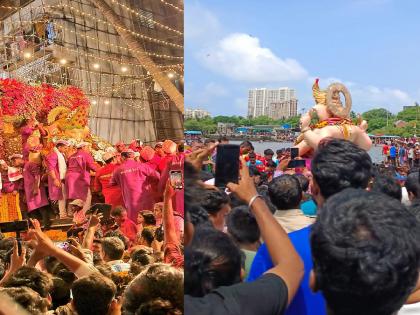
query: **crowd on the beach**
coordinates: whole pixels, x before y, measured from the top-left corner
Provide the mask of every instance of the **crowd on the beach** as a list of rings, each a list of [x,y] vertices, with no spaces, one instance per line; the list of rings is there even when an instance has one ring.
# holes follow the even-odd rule
[[[215,163],[219,146],[229,142],[226,138],[204,142],[196,141],[192,143],[185,164],[186,183],[185,196],[185,314],[256,314],[335,315],[408,314],[419,310],[420,294],[418,275],[420,264],[420,184],[417,153],[410,153],[410,149],[418,150],[418,144],[401,145],[397,151],[395,164],[385,155],[383,164],[373,164],[368,153],[350,141],[328,138],[323,140],[305,166],[293,167],[290,149],[274,150],[268,147],[263,153],[256,152],[251,142],[245,141],[240,145],[241,165],[239,183],[229,183],[226,189],[214,187]]]
[[[51,151],[45,152],[42,138],[43,132],[41,124],[29,120],[22,128],[22,154],[14,154],[1,160],[1,196],[18,195],[23,219],[28,219],[28,231],[22,231],[19,239],[10,234],[4,235],[0,233],[0,314],[54,314],[70,315],[144,314],[183,314],[183,267],[184,191],[182,186],[174,187],[170,172],[182,172],[184,161],[183,144],[167,140],[148,147],[135,138],[131,143],[118,142],[98,159],[94,159],[91,150],[92,144],[84,141],[56,140]],[[67,225],[66,239],[53,242],[47,232],[57,225]],[[27,139],[39,131],[40,143],[33,147]],[[108,216],[100,210],[106,206],[111,210]]]

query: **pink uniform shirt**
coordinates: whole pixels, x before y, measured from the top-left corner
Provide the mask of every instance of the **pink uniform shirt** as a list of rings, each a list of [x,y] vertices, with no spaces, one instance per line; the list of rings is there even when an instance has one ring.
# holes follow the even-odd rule
[[[90,170],[95,171],[97,168],[91,155],[85,151],[80,149],[75,153],[69,157],[68,162],[68,166],[65,180],[66,190],[68,195],[68,199],[80,199],[86,201],[87,196],[90,185]]]
[[[125,160],[114,172],[110,183],[111,187],[116,185],[120,187],[122,194],[124,205],[128,212],[128,217],[132,220],[136,222],[138,210],[148,210],[152,209],[155,202],[155,191],[160,177],[159,173],[146,164],[137,162],[133,160]]]
[[[23,172],[24,182],[24,187],[26,199],[29,213],[30,212],[37,209],[49,204],[47,197],[45,188],[40,185],[38,194],[34,195],[33,193],[34,187],[39,182],[41,175],[41,165],[31,162],[26,162],[24,168]]]

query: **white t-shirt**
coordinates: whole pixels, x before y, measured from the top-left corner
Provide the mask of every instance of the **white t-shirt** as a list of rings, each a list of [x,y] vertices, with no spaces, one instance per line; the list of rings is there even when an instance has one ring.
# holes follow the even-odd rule
[[[412,148],[410,148],[408,152],[408,158],[409,158],[413,159],[414,157],[414,149]]]
[[[415,304],[404,305],[400,310],[398,313],[398,315],[415,315],[420,314],[420,303],[413,303]]]

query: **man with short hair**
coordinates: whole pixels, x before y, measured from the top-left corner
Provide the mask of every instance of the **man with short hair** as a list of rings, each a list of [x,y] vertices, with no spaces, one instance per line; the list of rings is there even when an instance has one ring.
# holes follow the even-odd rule
[[[68,217],[66,207],[66,194],[64,186],[64,182],[66,174],[67,168],[66,159],[65,161],[64,153],[68,147],[68,142],[63,140],[58,140],[54,148],[45,158],[45,162],[47,170],[48,178],[48,185],[49,199],[54,202],[58,202],[59,214],[59,218],[64,218]]]
[[[419,173],[420,172],[416,171],[415,172],[411,172],[407,177],[405,184],[405,187],[407,191],[409,200],[413,203],[414,202],[420,202],[420,182]]]
[[[285,174],[275,178],[271,181],[268,187],[268,192],[270,199],[274,206],[276,206],[277,210],[274,214],[275,219],[280,223],[287,233],[290,233],[306,227],[312,224],[314,220],[304,215],[302,211],[299,207],[302,199],[302,189],[298,179],[292,175]]]
[[[109,183],[110,186],[117,186],[121,189],[124,206],[128,212],[128,216],[132,221],[136,221],[138,212],[142,210],[152,209],[155,202],[153,189],[159,181],[160,177],[159,173],[146,164],[137,162],[134,159],[134,151],[130,149],[126,149],[121,155],[124,162],[116,168]]]
[[[369,315],[373,314],[388,315],[396,314],[416,286],[420,259],[420,249],[417,243],[420,238],[420,227],[414,216],[398,201],[385,195],[366,191],[362,189],[349,188],[334,195],[325,202],[312,229],[311,236],[311,244],[313,263],[313,272],[311,276],[311,286],[314,290],[322,292],[327,304],[328,314],[339,315]]]
[[[111,215],[115,220],[116,224],[118,225],[119,229],[123,235],[127,237],[132,243],[135,242],[138,231],[138,229],[136,225],[133,221],[128,218],[127,210],[125,208],[121,207],[117,207],[111,211]]]
[[[97,315],[114,314],[112,311],[117,309],[118,302],[116,301],[115,296],[117,289],[114,283],[109,279],[97,273],[77,279],[72,286],[72,293],[73,299],[71,303],[78,315]]]
[[[265,150],[264,151],[264,165],[267,166],[267,164],[269,161],[273,161],[274,151],[271,149],[267,149]]]
[[[225,192],[218,190],[207,190],[201,200],[201,206],[208,212],[210,220],[215,228],[221,231],[223,231],[225,227],[225,219],[227,215],[231,209],[229,196]]]
[[[257,222],[253,214],[249,210],[247,206],[239,206],[232,209],[232,210],[227,217],[227,232],[232,238],[245,255],[245,277],[248,275],[252,262],[255,256],[256,252],[261,244],[260,240],[261,236],[260,230]]]
[[[53,287],[53,282],[51,276],[47,273],[42,272],[36,268],[27,266],[23,266],[11,275],[9,279],[2,285],[5,287],[26,287],[30,288],[39,294],[50,306],[51,302],[51,298],[50,293]]]
[[[372,174],[372,162],[368,153],[350,141],[339,139],[328,138],[321,142],[313,158],[311,168],[313,179],[311,185],[312,196],[320,208],[328,198],[341,191],[347,188],[357,188],[366,189]],[[314,294],[309,287],[309,277],[312,266],[312,261],[310,243],[310,236],[311,226],[302,229],[288,234],[294,246],[304,262],[305,269],[305,273],[299,289],[293,301],[286,312],[286,315],[326,315],[325,301],[321,294]],[[265,243],[259,249],[254,260],[248,279],[250,281],[255,280],[268,270],[273,267],[273,265]]]
[[[122,259],[125,250],[125,246],[122,240],[117,237],[106,237],[102,239],[101,258],[109,265],[114,272],[128,272],[130,269],[130,264],[125,263]]]
[[[392,143],[390,148],[389,151],[389,157],[390,161],[395,168],[397,165],[397,160],[396,162],[397,154],[397,149],[394,143]]]

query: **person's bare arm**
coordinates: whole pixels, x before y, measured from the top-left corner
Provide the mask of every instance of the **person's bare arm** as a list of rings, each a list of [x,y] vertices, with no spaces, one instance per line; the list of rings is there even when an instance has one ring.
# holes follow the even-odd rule
[[[47,256],[52,256],[56,258],[65,265],[66,265],[71,272],[75,273],[78,278],[88,275],[96,271],[94,267],[92,267],[88,264],[82,260],[63,250],[55,246],[51,239],[47,235],[43,233],[37,221],[31,219],[32,224],[36,228],[29,230],[28,234],[31,238],[33,242],[34,246],[34,251],[33,255],[39,260]],[[35,265],[38,261],[32,261]]]
[[[82,243],[82,248],[91,249],[92,247],[95,232],[102,216],[102,215],[97,216],[95,211],[95,214],[90,217],[89,221],[89,225]]]
[[[272,269],[268,270],[267,273],[272,273],[277,275],[283,279],[287,286],[288,290],[288,305],[291,302],[299,286],[304,273],[304,266],[302,261],[291,242],[286,232],[276,220],[263,199],[259,197],[254,200],[251,206],[251,210],[255,217],[268,250],[274,265]],[[254,182],[249,175],[249,171],[244,160],[242,160],[242,168],[240,172],[241,177],[239,184],[229,183],[227,187],[242,200],[248,204],[257,193]]]
[[[3,277],[0,281],[0,288],[18,269],[25,265],[26,257],[26,246],[25,248],[22,244],[22,251],[20,256],[18,253],[18,244],[16,238],[14,241],[13,251],[10,260],[10,265],[8,269],[5,273]]]
[[[175,219],[174,216],[172,203],[172,199],[175,195],[175,191],[171,184],[169,179],[166,184],[164,195],[163,216],[164,241],[164,244],[171,243],[178,244],[179,240],[176,231]]]

